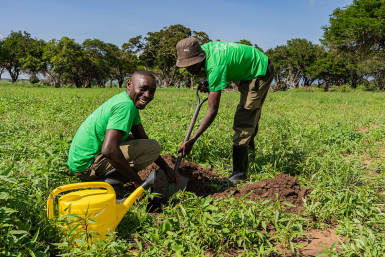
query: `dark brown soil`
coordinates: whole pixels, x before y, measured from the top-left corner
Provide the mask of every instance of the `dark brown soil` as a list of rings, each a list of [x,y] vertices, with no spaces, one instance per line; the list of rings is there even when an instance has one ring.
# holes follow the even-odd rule
[[[182,175],[189,178],[188,187],[187,185],[186,191],[194,193],[198,196],[202,196],[205,197],[213,194],[218,191],[211,185],[218,183],[219,177],[212,169],[204,169],[197,164],[188,161],[182,160],[180,164],[178,172]],[[152,169],[158,170],[160,168],[154,163],[138,173],[142,180],[146,179],[150,173]],[[161,155],[163,158],[172,169],[176,161],[176,157],[170,154]]]
[[[210,195],[214,200],[219,198],[228,197],[231,193],[231,197],[238,199],[252,191],[245,199],[255,200],[262,199],[276,199],[276,193],[278,196],[279,200],[289,202],[295,205],[296,207],[285,206],[287,211],[292,212],[296,212],[300,211],[303,204],[303,200],[312,190],[310,189],[301,188],[297,179],[282,173],[273,178],[256,182],[252,184],[248,184],[240,188],[234,187],[218,190],[211,185],[218,183],[222,179],[211,169],[204,169],[197,164],[185,160],[180,163],[179,172],[180,174],[189,178],[189,182],[186,191],[192,192],[199,196],[205,197]],[[160,168],[154,163],[138,174],[142,179],[146,179],[152,169],[158,170]],[[176,159],[172,154],[166,154],[161,156],[163,157],[170,167],[174,167]]]
[[[273,178],[260,181],[256,182],[252,184],[248,184],[239,189],[234,187],[228,189],[221,193],[216,193],[212,195],[214,200],[220,198],[225,197],[231,194],[232,198],[239,199],[250,192],[251,192],[245,199],[255,200],[264,199],[276,199],[276,194],[278,194],[279,200],[289,202],[295,205],[295,207],[285,206],[286,211],[292,212],[296,212],[300,211],[303,204],[303,198],[310,194],[311,189],[304,189],[300,187],[298,179],[294,178],[282,173],[281,173]]]

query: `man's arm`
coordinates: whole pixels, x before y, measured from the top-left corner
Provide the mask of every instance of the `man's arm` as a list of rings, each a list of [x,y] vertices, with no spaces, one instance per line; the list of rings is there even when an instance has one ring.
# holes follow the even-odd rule
[[[221,90],[213,92],[209,92],[208,101],[209,109],[202,121],[196,132],[190,140],[182,144],[178,150],[178,152],[184,151],[183,152],[183,157],[189,154],[190,154],[191,151],[195,142],[212,123],[216,117],[219,109],[220,100],[221,96]]]
[[[171,180],[172,184],[178,184],[179,179],[177,175],[174,173],[173,168],[172,170],[160,155],[159,156],[155,161],[155,162],[165,173],[169,178]],[[144,127],[140,124],[138,125],[132,126],[131,132],[136,139],[149,139],[145,132]]]
[[[130,179],[134,182],[135,187],[139,187],[143,182],[139,176],[133,168],[131,168],[120,149],[120,144],[124,135],[123,131],[112,129],[107,129],[101,152],[115,169],[125,176]]]
[[[140,124],[132,126],[131,131],[131,132],[135,138],[136,139],[149,139],[145,132],[144,128],[142,124]]]

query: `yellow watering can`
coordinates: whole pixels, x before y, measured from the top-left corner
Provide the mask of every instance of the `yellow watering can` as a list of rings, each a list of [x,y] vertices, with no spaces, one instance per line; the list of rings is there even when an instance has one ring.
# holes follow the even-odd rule
[[[66,191],[78,189],[95,188],[102,188],[104,189],[83,190],[69,193],[60,197],[58,203],[59,215],[76,214],[83,218],[87,212],[87,216],[97,222],[94,224],[90,224],[87,228],[88,232],[92,230],[100,234],[92,236],[95,240],[99,239],[104,240],[104,236],[109,232],[113,232],[131,206],[142,193],[146,189],[153,185],[155,180],[155,170],[153,170],[143,184],[136,189],[123,203],[117,204],[115,191],[110,184],[103,182],[85,182],[66,185],[56,188],[50,195],[47,201],[47,215],[50,220],[53,216],[53,201],[58,194]]]

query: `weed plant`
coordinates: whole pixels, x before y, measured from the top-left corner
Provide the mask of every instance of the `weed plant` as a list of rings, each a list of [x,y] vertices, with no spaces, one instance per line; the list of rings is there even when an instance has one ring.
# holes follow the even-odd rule
[[[81,123],[102,103],[124,89],[96,88],[87,89],[28,87],[0,83],[0,256],[127,256],[202,256],[212,253],[220,256],[231,250],[242,256],[257,256],[284,255],[290,252],[296,253],[303,245],[300,239],[310,234],[313,228],[324,229],[334,226],[340,240],[333,246],[325,249],[323,256],[383,256],[385,252],[384,195],[385,147],[385,94],[370,92],[283,92],[269,93],[263,108],[259,134],[256,138],[256,152],[249,165],[249,183],[273,177],[282,172],[299,179],[302,187],[310,187],[314,189],[305,203],[304,213],[294,214],[285,212],[285,204],[273,199],[269,202],[245,200],[200,198],[188,192],[181,192],[174,196],[174,200],[157,214],[148,212],[149,199],[157,196],[148,192],[140,202],[136,202],[118,227],[117,239],[108,243],[103,241],[96,242],[91,248],[87,243],[87,237],[80,237],[77,242],[57,226],[64,222],[57,219],[48,220],[46,216],[46,201],[50,192],[60,185],[78,182],[66,165],[68,152],[72,139]],[[185,89],[158,89],[154,100],[141,113],[143,125],[150,137],[159,141],[162,147],[162,153],[176,153],[189,125],[196,103],[195,92]],[[237,92],[224,92],[219,113],[213,124],[197,142],[188,160],[216,169],[223,176],[228,175],[225,167],[231,165],[231,142],[233,117],[239,97]],[[208,107],[205,103],[197,120],[198,125]]]

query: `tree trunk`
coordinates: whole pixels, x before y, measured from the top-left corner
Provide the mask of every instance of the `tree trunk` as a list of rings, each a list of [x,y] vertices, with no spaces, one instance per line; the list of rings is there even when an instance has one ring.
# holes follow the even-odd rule
[[[1,77],[5,69],[3,66],[0,71],[0,79],[1,81]]]
[[[171,74],[171,78],[168,72],[170,70],[168,69],[163,69],[162,73],[164,78],[164,87],[166,88],[172,85],[173,83],[174,78],[176,73],[176,67],[174,67],[174,71],[172,75]]]
[[[73,78],[73,82],[74,82],[76,87],[79,88],[81,88],[83,85],[83,81],[79,78],[75,78],[77,77]]]
[[[30,77],[30,81],[33,85],[34,84],[36,83],[37,77],[36,73],[32,73]]]
[[[180,80],[178,80],[177,82],[176,80],[175,87],[175,88],[179,88],[180,86]]]
[[[20,70],[18,69],[14,69],[12,72],[12,67],[11,67],[7,68],[7,69],[10,75],[12,80],[12,84],[16,82],[20,73]]]
[[[378,82],[377,83],[379,90],[384,90],[385,92],[385,86],[384,79],[382,77],[378,77]]]
[[[124,77],[122,76],[118,78],[119,89],[120,87],[121,89],[124,81]]]
[[[169,78],[168,74],[166,70],[164,70],[162,71],[164,79],[163,82],[164,87],[167,88],[170,84]]]
[[[194,83],[194,76],[191,76],[190,79],[190,89],[193,89]]]
[[[57,80],[54,80],[54,85],[56,88],[60,88],[60,81],[61,75],[60,77],[59,75]]]
[[[297,72],[295,75],[294,79],[293,80],[294,84],[294,88],[299,88],[299,81],[300,83],[299,76],[300,72]]]

